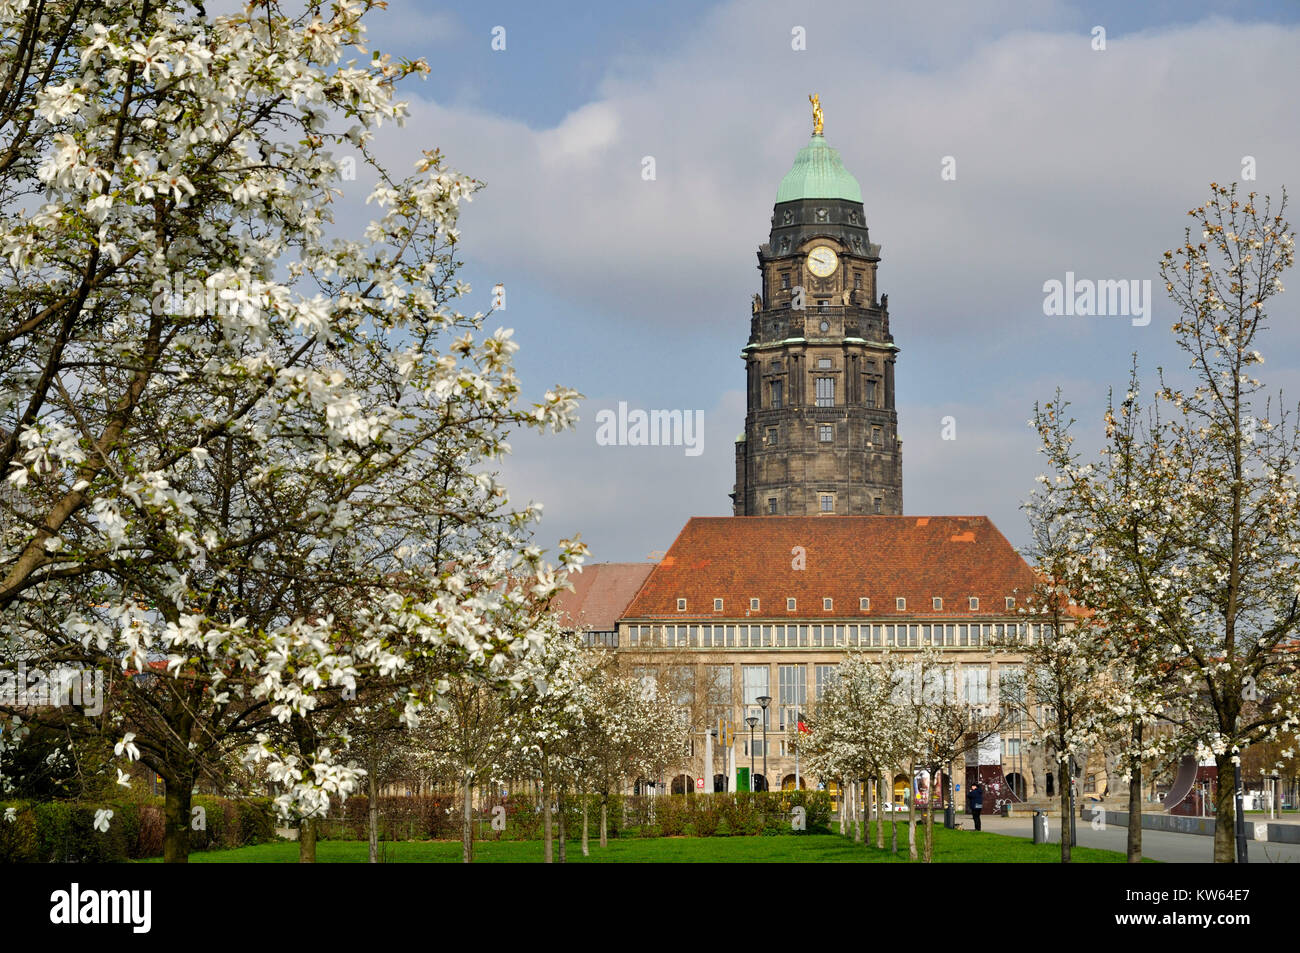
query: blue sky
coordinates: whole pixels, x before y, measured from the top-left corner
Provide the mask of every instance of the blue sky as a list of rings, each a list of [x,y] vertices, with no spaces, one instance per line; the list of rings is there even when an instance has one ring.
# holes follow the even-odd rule
[[[1181,238],[1188,209],[1207,200],[1209,181],[1240,181],[1242,156],[1256,157],[1258,179],[1240,185],[1273,194],[1300,181],[1300,127],[1294,98],[1300,3],[817,3],[439,4],[395,0],[368,18],[374,47],[430,61],[432,76],[403,88],[413,120],[382,143],[391,166],[407,169],[422,149],[441,147],[452,166],[488,183],[462,215],[464,276],[475,288],[461,310],[487,310],[491,285],[505,282],[508,308],[488,321],[515,328],[520,371],[529,394],[561,382],[587,395],[578,431],[544,438],[521,434],[504,472],[513,496],[543,501],[542,544],[581,531],[596,560],[639,560],[667,547],[688,516],[728,514],[735,438],[743,426],[743,362],[758,245],[766,239],[776,188],[810,131],[808,92],[822,95],[827,139],[861,183],[871,238],[883,245],[879,287],[889,294],[896,343],[905,504],[908,514],[987,514],[1016,545],[1028,536],[1020,507],[1039,469],[1027,418],[1060,385],[1073,403],[1087,445],[1109,386],[1123,387],[1130,356],[1181,371],[1155,263]],[[1151,279],[1158,293],[1151,325],[1134,328],[1126,318],[1051,318],[1042,314],[1043,282],[1069,271],[1085,278]],[[635,407],[705,411],[705,452],[695,458],[676,448],[597,446],[595,413],[620,401]],[[1266,349],[1265,381],[1300,397],[1296,293],[1277,298]],[[957,440],[940,440],[944,416],[956,417]],[[939,177],[944,155],[956,157],[957,179]],[[1090,30],[1105,27],[1107,50],[1092,50]],[[656,181],[639,176],[645,155],[656,157]],[[790,49],[794,26],[805,27],[807,50]],[[496,26],[506,29],[506,50],[491,49]]]

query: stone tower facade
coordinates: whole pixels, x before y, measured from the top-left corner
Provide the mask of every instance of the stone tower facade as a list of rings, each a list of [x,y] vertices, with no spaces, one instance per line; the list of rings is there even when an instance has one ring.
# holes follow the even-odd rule
[[[878,295],[877,274],[881,246],[870,241],[859,186],[819,132],[814,134],[778,190],[769,239],[757,252],[762,291],[754,296],[749,340],[742,352],[747,378],[746,429],[736,443],[736,482],[732,495],[734,515],[902,515],[902,459],[895,406],[895,364],[898,351],[890,331],[887,295]]]

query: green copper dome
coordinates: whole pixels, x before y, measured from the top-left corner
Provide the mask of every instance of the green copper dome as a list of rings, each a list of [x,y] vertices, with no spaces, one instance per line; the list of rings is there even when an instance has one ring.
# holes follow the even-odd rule
[[[841,199],[861,203],[862,197],[858,182],[845,168],[838,151],[829,147],[822,135],[815,133],[808,144],[798,154],[791,169],[782,180],[776,199],[777,204],[804,199],[823,198]]]

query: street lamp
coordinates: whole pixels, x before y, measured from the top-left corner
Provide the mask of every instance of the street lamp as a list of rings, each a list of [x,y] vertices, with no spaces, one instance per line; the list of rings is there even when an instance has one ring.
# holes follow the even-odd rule
[[[762,719],[763,727],[764,754],[763,758],[764,770],[763,774],[764,778],[764,789],[768,791],[767,775],[768,771],[767,758],[767,726],[768,722],[767,709],[771,701],[771,697],[766,695],[756,698],[763,710],[763,715]]]
[[[708,785],[706,789],[710,792],[716,792],[716,785],[715,778],[716,776],[714,760],[716,755],[716,744],[719,734],[717,727],[711,727],[709,731],[710,740],[709,751],[710,756],[708,760],[707,770],[709,775],[708,780]]]
[[[751,761],[751,773],[750,777],[751,793],[753,790],[754,762],[754,729],[758,722],[757,716],[750,716],[744,719],[750,730],[750,746],[749,746]]]

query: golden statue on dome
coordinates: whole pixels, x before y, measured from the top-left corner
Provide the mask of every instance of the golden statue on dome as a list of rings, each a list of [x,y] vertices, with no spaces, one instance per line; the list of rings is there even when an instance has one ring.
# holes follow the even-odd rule
[[[824,116],[820,101],[818,94],[810,94],[809,101],[813,107],[814,135],[822,135],[823,131]]]

